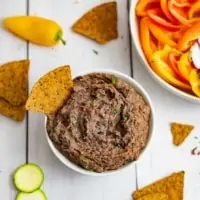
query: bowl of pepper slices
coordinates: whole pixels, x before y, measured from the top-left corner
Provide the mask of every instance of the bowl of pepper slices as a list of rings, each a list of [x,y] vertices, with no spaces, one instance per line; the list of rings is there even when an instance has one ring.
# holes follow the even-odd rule
[[[145,67],[152,77],[156,81],[167,90],[180,97],[195,103],[200,103],[200,0],[140,0],[136,1],[132,0],[130,11],[130,26],[133,42],[138,53]]]

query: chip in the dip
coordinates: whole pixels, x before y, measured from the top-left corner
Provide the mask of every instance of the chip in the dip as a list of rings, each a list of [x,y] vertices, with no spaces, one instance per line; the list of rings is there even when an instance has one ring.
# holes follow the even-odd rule
[[[61,66],[49,72],[42,77],[37,81],[33,87],[29,97],[26,104],[26,109],[35,112],[40,112],[46,114],[55,114],[58,110],[60,108],[70,95],[73,88],[73,83],[71,75],[71,71],[69,66]]]
[[[117,38],[118,37],[117,24],[117,3],[115,2],[108,2],[110,3],[105,3],[98,6],[92,9],[88,12],[74,24],[72,28],[74,32],[78,33],[91,39],[92,39],[101,44],[104,44],[108,42]]]
[[[26,113],[25,107],[24,105],[20,106],[14,106],[9,103],[3,99],[1,97],[0,99],[0,113],[5,116],[17,121],[23,121],[24,118]]]
[[[74,86],[71,95],[57,113],[48,117],[47,124],[47,133],[55,146],[66,158],[71,160],[75,164],[87,170],[99,173],[114,170],[121,168],[133,161],[138,159],[142,151],[148,142],[150,126],[150,118],[151,110],[150,106],[143,97],[132,85],[114,75],[103,73],[90,73],[82,76],[79,76],[73,79]]]
[[[173,174],[158,181],[145,187],[134,192],[133,195],[134,200],[141,200],[141,197],[143,197],[146,195],[158,193],[163,193],[167,195],[169,200],[183,200],[184,179],[184,171],[179,171],[181,172],[173,173]],[[150,200],[149,198],[148,200]]]
[[[173,138],[173,144],[177,146],[181,145],[189,135],[194,128],[194,126],[192,125],[177,123],[173,122],[175,123],[171,123],[171,131]]]
[[[141,197],[136,200],[169,200],[168,195],[164,193],[155,193],[151,194],[148,194]]]
[[[29,64],[29,60],[23,60],[19,61],[16,61],[7,63],[1,66],[0,67],[0,98],[4,99],[12,105],[14,106],[25,105],[28,95],[28,78]]]

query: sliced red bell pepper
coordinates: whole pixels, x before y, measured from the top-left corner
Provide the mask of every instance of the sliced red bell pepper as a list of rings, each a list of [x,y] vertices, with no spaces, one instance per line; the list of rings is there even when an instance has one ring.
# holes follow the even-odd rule
[[[175,4],[176,0],[169,0],[168,3],[168,7],[170,12],[175,19],[180,23],[186,25],[188,25],[187,13],[184,11],[185,10],[181,8],[176,6]]]
[[[187,84],[189,83],[188,80],[187,80],[182,76],[177,67],[177,63],[180,58],[180,55],[179,55],[175,53],[169,53],[168,56],[168,63],[171,68],[174,72],[179,80]]]
[[[150,19],[156,24],[165,29],[172,32],[176,32],[176,31],[180,30],[180,26],[178,25],[174,25],[166,20],[166,19],[163,18],[162,15],[163,14],[161,9],[151,9],[147,11],[147,14]]]
[[[191,3],[194,3],[198,1],[199,0],[187,0]]]
[[[187,29],[179,40],[177,46],[178,50],[181,51],[185,51],[189,49],[193,43],[200,35],[200,22],[198,23],[196,23],[191,26],[191,27]]]
[[[141,0],[137,3],[136,8],[136,15],[142,17],[146,15],[146,11],[151,8],[159,7],[159,4],[160,0]]]
[[[168,0],[160,0],[160,5],[162,10],[165,15],[173,24],[177,24],[177,20],[173,17],[169,11],[168,6]]]

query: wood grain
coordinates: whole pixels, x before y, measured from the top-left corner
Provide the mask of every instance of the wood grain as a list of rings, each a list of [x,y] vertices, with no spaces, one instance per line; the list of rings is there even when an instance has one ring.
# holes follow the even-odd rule
[[[127,3],[123,0],[118,0],[119,22],[118,26],[119,34],[118,40],[113,41],[103,46],[72,32],[71,29],[72,24],[87,11],[94,6],[107,1],[93,0],[84,0],[76,3],[72,0],[30,0],[30,14],[51,18],[58,22],[64,28],[64,38],[68,41],[66,46],[59,45],[55,47],[51,48],[40,47],[35,45],[30,45],[29,53],[32,64],[30,88],[39,77],[48,71],[58,66],[68,64],[72,67],[72,72],[74,76],[82,70],[90,69],[94,70],[98,68],[105,68],[118,70],[127,74],[130,75],[131,70],[130,65],[129,43],[128,22]],[[29,118],[29,161],[38,163],[44,170],[45,176],[44,190],[46,191],[49,200],[57,199],[62,200],[70,199],[77,200],[108,200],[112,199],[119,200],[130,200],[132,191],[135,189],[135,171],[134,167],[127,170],[114,176],[98,178],[83,176],[68,169],[55,158],[47,144],[44,132],[44,116],[37,113],[30,113]],[[94,50],[98,51],[98,56],[93,52]]]
[[[12,178],[11,176],[16,167],[17,167],[21,164],[24,164],[26,160],[26,121],[19,123],[13,121],[5,117],[0,116],[0,189],[0,194],[1,198],[8,200],[13,200],[15,197],[15,190],[12,184]],[[11,61],[16,60],[26,59],[26,46],[27,48],[26,42],[22,41],[6,31],[4,29],[1,23],[0,28],[0,64]],[[19,14],[26,14],[26,0],[19,0],[14,6],[12,0],[2,0],[0,4],[0,20],[7,16]]]

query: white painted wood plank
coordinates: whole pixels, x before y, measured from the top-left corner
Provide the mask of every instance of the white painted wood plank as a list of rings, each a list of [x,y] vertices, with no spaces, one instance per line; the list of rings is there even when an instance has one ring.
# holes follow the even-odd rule
[[[198,200],[200,197],[200,178],[200,166],[199,157],[192,156],[190,151],[195,145],[200,146],[197,139],[196,141],[194,138],[196,136],[200,137],[199,115],[200,105],[190,103],[177,97],[166,91],[153,80],[145,69],[136,52],[134,47],[133,50],[133,56],[134,76],[137,81],[141,83],[150,95],[154,104],[156,113],[156,130],[155,130],[151,146],[151,150],[146,154],[144,159],[137,165],[138,173],[138,180],[139,188],[155,180],[159,179],[168,175],[174,172],[174,171],[185,170],[186,174],[185,185],[185,195],[184,200]],[[177,148],[173,146],[172,139],[169,127],[169,122],[178,122],[189,123],[195,125],[195,129],[182,146]]]
[[[26,130],[26,126],[25,121],[22,123],[17,123],[7,118],[0,115],[0,175],[0,194],[1,198],[8,200],[13,200],[15,197],[15,191],[12,185],[12,179],[11,175],[14,169],[25,162],[25,150]],[[0,24],[0,64],[14,60],[26,59],[26,42],[23,41],[15,37],[9,33],[4,30]],[[19,0],[14,6],[12,0],[1,0],[0,5],[0,19],[7,16],[12,15],[21,14],[25,14],[26,10],[26,4],[25,0]]]
[[[30,87],[43,74],[52,69],[58,66],[66,64],[70,64],[74,75],[81,70],[92,68],[109,68],[118,70],[130,75],[129,41],[128,32],[128,20],[127,5],[125,0],[118,0],[119,22],[119,28],[120,36],[118,40],[110,42],[109,44],[102,46],[79,35],[73,33],[70,28],[72,24],[88,10],[94,6],[107,1],[93,0],[84,0],[77,4],[75,4],[73,0],[56,0],[30,0],[30,14],[38,15],[51,18],[61,24],[64,29],[64,35],[67,40],[68,44],[65,46],[60,45],[53,48],[44,48],[34,45],[30,45],[30,59],[32,60],[31,81]],[[77,200],[108,200],[112,199],[119,200],[130,200],[132,191],[135,189],[135,171],[134,167],[115,176],[100,178],[92,178],[75,173],[63,166],[52,154],[45,139],[44,132],[44,118],[42,115],[34,113],[30,113],[29,120],[29,145],[30,143],[29,154],[30,162],[37,162],[44,170],[46,177],[44,185],[44,189],[48,196],[49,200],[59,199],[60,200],[72,199]],[[93,49],[97,50],[100,53],[97,55],[93,53]]]

